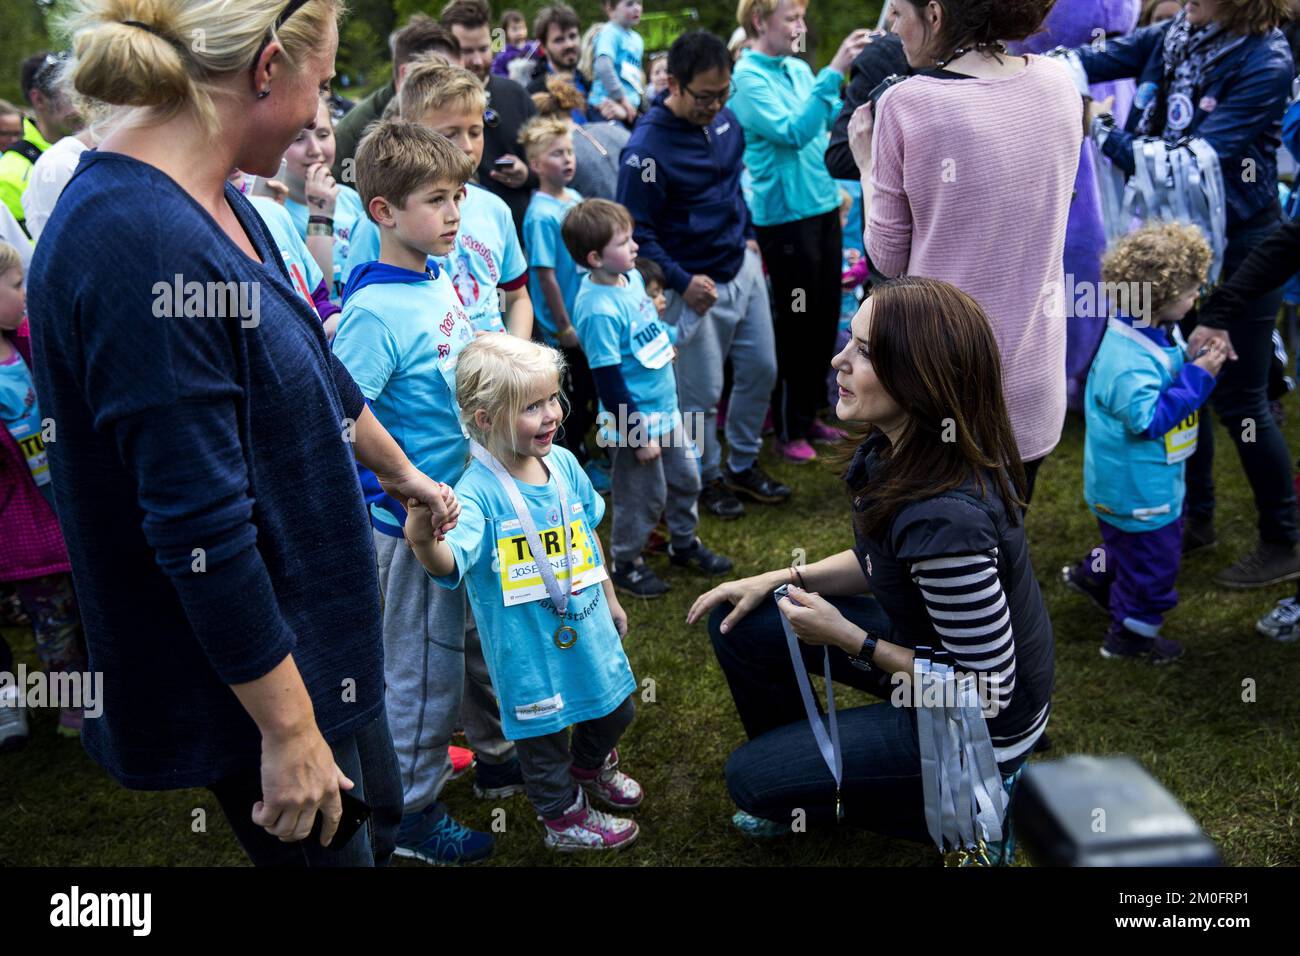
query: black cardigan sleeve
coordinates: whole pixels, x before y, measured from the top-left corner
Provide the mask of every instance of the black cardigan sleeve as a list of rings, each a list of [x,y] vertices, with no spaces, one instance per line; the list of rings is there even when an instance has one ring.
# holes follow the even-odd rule
[[[825,155],[825,165],[833,178],[856,180],[860,173],[849,146],[847,128],[854,111],[868,100],[872,91],[889,76],[896,74],[908,74],[910,70],[900,40],[894,33],[872,39],[851,64],[849,82],[843,94],[843,106],[831,129],[831,135]]]
[[[1286,282],[1300,267],[1300,220],[1285,222],[1261,241],[1230,277],[1215,290],[1198,313],[1198,324],[1217,329],[1230,330],[1232,323],[1243,311],[1248,301],[1271,291]]]

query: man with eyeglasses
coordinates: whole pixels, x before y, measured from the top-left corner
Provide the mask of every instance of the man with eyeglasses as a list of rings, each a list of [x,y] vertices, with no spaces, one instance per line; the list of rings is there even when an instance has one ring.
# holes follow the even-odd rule
[[[21,68],[21,86],[24,97],[32,109],[34,117],[22,117],[22,136],[0,155],[0,198],[26,232],[25,213],[21,203],[21,198],[29,183],[33,166],[43,152],[64,136],[77,132],[80,127],[80,120],[68,96],[59,87],[62,57],[43,51],[25,60]]]
[[[757,465],[763,423],[777,371],[771,312],[753,225],[741,189],[744,137],[735,115],[725,106],[731,85],[731,58],[722,40],[701,30],[680,35],[668,54],[669,85],[637,124],[622,154],[617,197],[633,216],[639,253],[659,263],[667,280],[665,320],[677,327],[677,376],[681,410],[701,453],[702,506],[721,518],[739,518],[745,511],[737,493],[759,502],[776,503],[789,499],[790,489],[771,478]],[[734,381],[726,417],[728,459],[724,468],[715,430],[728,357],[732,363]]]

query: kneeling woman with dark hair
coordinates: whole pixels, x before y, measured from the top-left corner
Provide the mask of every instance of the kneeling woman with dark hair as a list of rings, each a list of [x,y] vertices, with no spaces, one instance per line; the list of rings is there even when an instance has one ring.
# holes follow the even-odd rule
[[[1053,681],[1053,641],[1050,621],[1030,564],[1023,523],[1024,474],[1004,403],[998,349],[986,316],[970,297],[942,281],[906,277],[879,285],[852,320],[852,341],[833,359],[840,388],[837,417],[865,425],[844,476],[852,499],[854,547],[804,567],[783,569],[721,585],[698,598],[687,618],[692,624],[709,613],[710,636],[750,741],[732,754],[725,768],[729,790],[742,811],[735,822],[753,833],[789,828],[794,810],[804,810],[810,823],[836,819],[837,785],[813,738],[782,627],[782,614],[799,638],[804,668],[820,672],[826,646],[833,679],[906,705],[863,706],[838,714],[843,770],[839,794],[845,821],[882,833],[925,841],[927,832],[921,756],[912,694],[892,693],[913,676],[915,648],[943,648],[958,672],[972,673],[991,692],[982,697],[986,726],[1005,787],[1026,759],[1047,725]],[[774,602],[772,591],[789,584],[788,597]]]

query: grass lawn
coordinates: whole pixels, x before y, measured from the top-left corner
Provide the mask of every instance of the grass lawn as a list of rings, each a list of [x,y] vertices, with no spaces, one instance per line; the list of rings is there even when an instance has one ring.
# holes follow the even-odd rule
[[[1086,601],[1061,587],[1057,570],[1095,545],[1096,528],[1081,500],[1082,425],[1071,418],[1061,445],[1043,467],[1029,521],[1033,560],[1055,625],[1057,672],[1049,758],[1077,752],[1133,755],[1184,803],[1233,865],[1300,865],[1300,693],[1300,646],[1273,643],[1254,632],[1254,621],[1292,586],[1245,592],[1218,591],[1211,576],[1255,544],[1254,511],[1236,458],[1227,441],[1218,441],[1219,545],[1186,561],[1180,583],[1181,600],[1165,632],[1185,642],[1188,657],[1166,669],[1101,659],[1097,651],[1106,622]],[[643,829],[638,845],[614,857],[559,857],[543,849],[539,825],[523,795],[503,802],[505,827],[490,865],[922,865],[933,861],[934,850],[846,829],[793,835],[770,842],[752,842],[732,829],[721,767],[744,737],[703,626],[687,629],[683,615],[705,582],[668,570],[674,592],[656,603],[625,599],[631,622],[627,648],[637,679],[654,681],[655,702],[644,703],[621,748],[626,768],[644,784],[649,798],[637,815]],[[137,794],[120,788],[88,759],[77,742],[55,737],[55,713],[39,711],[33,716],[33,738],[23,751],[0,758],[0,865],[239,865],[245,861],[212,796],[205,790]],[[837,477],[818,463],[800,468],[766,461],[771,471],[796,489],[793,502],[779,509],[751,505],[747,518],[729,524],[706,518],[701,533],[711,546],[734,559],[738,576],[789,564],[796,548],[814,560],[850,544],[847,500]],[[479,829],[492,826],[494,805],[474,800],[468,776],[448,785],[444,795],[458,819]],[[4,635],[30,669],[36,664],[31,635],[11,628]],[[1293,401],[1287,436],[1293,452],[1300,447]],[[194,832],[195,809],[206,810],[206,832]],[[1255,702],[1243,702],[1243,680],[1255,681]],[[839,698],[844,708],[867,700],[849,691]]]

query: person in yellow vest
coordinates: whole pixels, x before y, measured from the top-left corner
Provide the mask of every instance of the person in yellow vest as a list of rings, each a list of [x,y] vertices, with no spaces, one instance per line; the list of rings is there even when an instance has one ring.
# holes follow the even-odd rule
[[[21,70],[22,92],[34,115],[22,117],[22,137],[0,155],[0,199],[25,229],[25,215],[20,199],[30,180],[32,168],[41,154],[65,135],[76,132],[80,124],[75,108],[60,86],[62,58],[44,51],[24,61]]]

